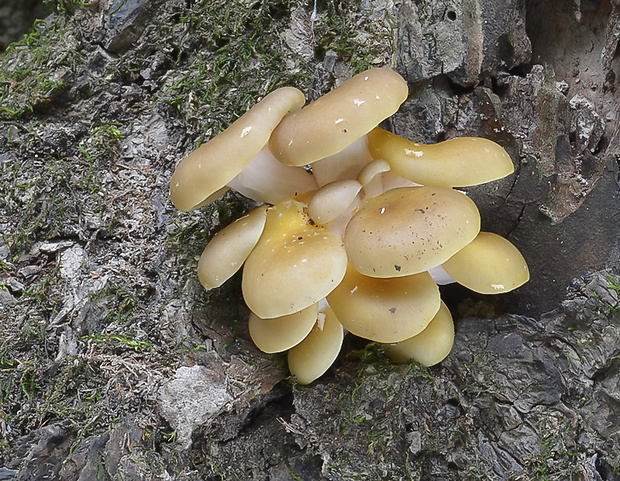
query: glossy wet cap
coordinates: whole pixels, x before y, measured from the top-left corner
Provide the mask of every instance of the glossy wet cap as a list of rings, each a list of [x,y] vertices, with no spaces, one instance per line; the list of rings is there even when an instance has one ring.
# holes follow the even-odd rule
[[[369,69],[353,77],[302,109],[286,116],[274,131],[269,143],[271,150],[276,157],[286,165],[302,165],[311,163],[341,151],[374,128],[382,121],[396,112],[403,101],[407,98],[408,90],[407,83],[399,74],[388,68]]]
[[[475,238],[480,228],[480,215],[474,202],[465,195],[453,189],[429,186],[396,188],[364,201],[347,226],[344,238],[346,250],[350,261],[361,274],[372,277],[398,277],[419,273],[443,263]]]
[[[255,105],[229,127],[184,158],[175,169],[170,182],[170,199],[179,210],[186,211],[205,205],[207,199],[212,201],[216,199],[213,194],[225,188],[227,183],[231,181],[267,143],[273,130],[287,113],[301,108],[305,101],[303,93],[296,88],[284,87],[271,92]]]

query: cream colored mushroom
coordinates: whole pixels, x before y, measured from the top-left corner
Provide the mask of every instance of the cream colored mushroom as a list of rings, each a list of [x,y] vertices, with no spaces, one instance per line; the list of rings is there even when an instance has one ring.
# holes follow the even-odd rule
[[[481,231],[472,242],[456,253],[441,266],[455,281],[473,291],[484,294],[494,294],[508,292],[521,286],[529,280],[529,270],[526,262],[522,255],[516,247],[506,239],[496,234]]]
[[[441,302],[438,286],[427,272],[396,278],[373,278],[362,275],[350,265],[343,280],[327,297],[329,303],[341,323],[349,332],[363,338],[384,343],[391,343],[405,340],[421,332],[428,324],[438,311]]]
[[[247,305],[258,316],[265,319],[277,317],[297,312],[317,302],[326,296],[341,282],[346,270],[347,258],[341,239],[326,228],[315,224],[309,216],[307,204],[292,199],[278,203],[269,209],[264,230],[260,240],[247,259],[244,268],[242,282],[243,295]]]
[[[317,321],[318,309],[318,302],[296,313],[270,319],[261,319],[252,312],[249,317],[249,331],[252,339],[257,347],[262,351],[268,353],[272,353],[281,352],[289,349],[301,342],[310,332]]]
[[[324,225],[334,220],[345,212],[349,208],[356,198],[362,186],[357,180],[345,180],[335,181],[325,185],[316,191],[311,198],[308,204],[309,216],[318,224]]]
[[[301,108],[305,100],[303,93],[296,88],[284,87],[271,92],[224,131],[219,134],[183,159],[176,168],[170,182],[170,196],[175,206],[182,211],[189,211],[217,198],[225,190],[227,186],[266,145],[273,130],[287,113]]]
[[[262,235],[266,220],[267,206],[263,206],[253,210],[248,214],[238,219],[217,233],[215,235],[204,249],[198,264],[198,276],[201,283],[206,289],[219,287],[239,270]]]
[[[476,237],[480,228],[480,215],[474,202],[465,195],[450,188],[421,186],[398,188],[390,190],[381,195],[364,200],[359,209],[347,225],[344,237],[345,247],[350,261],[361,274],[372,277],[398,277],[419,273],[443,263],[468,244]]]
[[[386,160],[390,164],[392,173],[420,184],[447,187],[462,187],[476,185],[499,179],[511,174],[514,170],[511,158],[501,146],[487,139],[471,137],[456,138],[435,144],[419,144],[377,127],[368,134],[368,148],[373,158]]]
[[[308,336],[288,352],[288,363],[290,372],[295,375],[299,384],[309,384],[324,374],[335,361],[342,346],[344,335],[343,328],[331,308],[327,307],[319,314],[320,318]]]
[[[408,94],[408,87],[403,78],[393,70],[384,68],[366,70],[344,82],[339,86],[302,109],[287,115],[274,131],[269,142],[270,149],[277,158],[286,165],[297,166],[314,163],[320,159],[324,159],[312,166],[319,186],[332,181],[347,178],[354,178],[366,162],[372,160],[369,154],[364,136],[386,118],[395,113]]]
[[[396,344],[387,347],[385,353],[393,362],[400,363],[404,363],[408,362],[412,359],[427,367],[434,365],[442,361],[450,352],[454,343],[454,326],[452,317],[449,310],[445,304],[441,301],[441,307],[437,313],[425,329],[417,335],[411,338]]]

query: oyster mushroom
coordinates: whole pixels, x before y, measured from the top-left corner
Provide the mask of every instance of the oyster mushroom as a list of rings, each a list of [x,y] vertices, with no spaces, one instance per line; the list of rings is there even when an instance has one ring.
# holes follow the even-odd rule
[[[363,186],[356,180],[349,179],[347,180],[341,180],[332,182],[323,186],[314,193],[310,199],[308,205],[308,211],[311,218],[318,224],[324,225],[334,220],[344,213],[351,205],[355,200]]]
[[[477,185],[505,177],[514,171],[514,166],[510,157],[502,147],[488,139],[471,137],[454,138],[435,144],[419,144],[378,127],[368,133],[368,147],[373,158],[386,160],[389,164],[392,172],[404,178],[423,185],[450,187],[461,187]]]
[[[423,272],[443,263],[468,244],[476,237],[480,228],[480,215],[474,202],[465,195],[451,188],[419,186],[398,188],[390,190],[381,195],[364,200],[358,211],[351,219],[346,228],[344,236],[345,247],[350,261],[361,274],[372,277],[399,277]]]
[[[481,231],[472,242],[456,253],[452,257],[442,264],[443,268],[455,281],[473,291],[484,294],[493,294],[509,292],[529,281],[529,270],[526,262],[519,250],[508,240],[496,234]]]
[[[299,384],[309,384],[324,374],[335,361],[342,346],[344,335],[343,328],[331,308],[327,306],[324,311],[319,314],[320,318],[310,333],[304,340],[288,351],[288,363],[291,374],[295,375]]]
[[[407,84],[399,74],[388,68],[369,69],[353,77],[307,106],[286,116],[275,129],[269,142],[270,149],[276,158],[286,165],[297,166],[312,164],[313,172],[319,186],[335,180],[355,177],[364,164],[372,160],[368,152],[366,134],[386,118],[395,113],[408,94]]]
[[[273,130],[287,113],[301,108],[305,100],[303,93],[294,87],[283,87],[270,93],[225,130],[185,157],[175,169],[170,182],[170,196],[175,206],[182,211],[188,211],[202,206],[217,199],[221,194],[227,190],[228,186],[257,155],[267,143]],[[295,169],[281,165],[265,150],[254,162],[254,171],[275,169],[286,177],[294,176],[301,189],[312,190],[317,188],[311,175],[301,168]],[[263,177],[269,180],[268,186],[273,186],[274,176],[272,172]],[[288,192],[284,197],[295,195]],[[253,175],[254,180],[262,177]]]
[[[452,317],[449,309],[442,301],[440,308],[428,325],[422,332],[411,338],[387,347],[385,352],[388,358],[394,362],[399,363],[404,363],[408,362],[412,359],[427,367],[434,365],[442,361],[450,352],[453,346],[454,340],[454,326]]]
[[[239,270],[258,241],[263,231],[266,220],[267,206],[263,206],[253,210],[248,214],[238,219],[217,233],[206,246],[201,255],[198,266],[198,276],[201,283],[206,289],[219,287]]]
[[[303,340],[311,331],[317,320],[319,304],[317,303],[295,313],[270,319],[261,319],[253,313],[250,314],[249,321],[249,331],[254,344],[262,351],[268,353],[273,353],[285,351],[293,347]]]
[[[243,272],[242,287],[244,298],[249,308],[260,318],[269,319],[297,312],[319,301],[332,291],[341,281],[346,271],[347,257],[341,239],[326,228],[315,224],[309,217],[307,204],[291,199],[276,204],[268,210],[264,231],[258,243],[246,260]]]
[[[349,332],[363,338],[384,343],[391,343],[405,340],[423,331],[439,309],[440,303],[440,295],[438,287],[429,274],[425,272],[408,276],[393,278],[375,278],[364,276],[350,265],[343,280],[328,296],[327,300],[341,323]]]

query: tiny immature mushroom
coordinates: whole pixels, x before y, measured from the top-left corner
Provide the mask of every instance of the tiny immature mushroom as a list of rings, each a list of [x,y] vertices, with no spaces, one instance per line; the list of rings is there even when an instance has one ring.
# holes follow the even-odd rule
[[[308,204],[309,214],[312,219],[319,224],[324,225],[334,220],[346,211],[356,198],[362,187],[358,181],[350,179],[348,180],[341,180],[332,182],[323,186],[313,194]]]
[[[307,204],[292,199],[278,203],[268,210],[265,228],[259,241],[248,257],[243,270],[242,287],[244,298],[250,310],[263,319],[273,318],[297,312],[323,299],[341,282],[346,270],[347,258],[341,239],[326,228],[315,224],[309,217]]]
[[[312,330],[304,340],[288,351],[288,363],[291,374],[295,375],[300,384],[309,384],[324,374],[335,361],[341,349],[344,336],[343,328],[331,308],[327,307],[319,316],[321,317]]]
[[[206,289],[219,287],[239,270],[258,241],[263,231],[266,221],[267,205],[255,209],[245,216],[240,218],[217,233],[211,240],[204,249],[198,264],[198,276],[201,283]]]
[[[425,185],[449,187],[461,187],[477,185],[505,177],[514,171],[514,166],[510,157],[503,148],[494,142],[483,138],[465,137],[451,139],[435,144],[419,144],[378,127],[368,134],[369,151],[374,158],[380,158],[388,161],[392,172],[406,179]]]
[[[438,312],[423,331],[417,335],[411,338],[387,347],[385,352],[388,358],[394,362],[399,363],[404,363],[408,362],[412,359],[427,367],[434,365],[442,361],[450,352],[453,346],[454,340],[454,326],[452,317],[449,310],[445,304],[441,301],[441,306]]]
[[[495,294],[508,292],[521,286],[529,280],[529,270],[526,262],[519,250],[508,240],[494,233],[480,232],[474,240],[441,265],[444,269],[455,281],[473,291],[484,294]]]
[[[360,337],[374,341],[385,343],[399,342],[409,338],[423,331],[436,313],[440,305],[440,293],[437,285],[428,273],[424,272],[404,277],[376,278],[364,276],[350,266],[342,282],[327,298],[329,303],[342,325],[350,332]]]
[[[465,195],[451,188],[419,186],[392,189],[379,196],[370,198],[363,201],[358,211],[351,219],[345,230],[344,241],[349,260],[360,273],[372,277],[397,277],[419,273],[443,263],[472,241],[480,231],[480,215],[474,202]]]
[[[295,313],[270,319],[261,319],[253,313],[250,314],[249,321],[249,329],[251,337],[256,346],[263,352],[270,353],[283,352],[293,347],[303,340],[310,332],[317,321],[319,304],[317,303]]]

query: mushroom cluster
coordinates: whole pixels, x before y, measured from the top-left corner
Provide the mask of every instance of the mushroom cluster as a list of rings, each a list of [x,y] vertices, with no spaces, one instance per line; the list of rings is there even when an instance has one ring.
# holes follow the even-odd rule
[[[303,92],[287,86],[271,92],[225,130],[186,157],[175,169],[170,185],[171,199],[177,208],[186,212],[214,201],[230,188],[263,204],[217,233],[205,248],[198,265],[199,280],[207,290],[219,287],[243,266],[242,292],[250,311],[249,332],[257,347],[267,353],[287,351],[289,368],[300,384],[308,384],[322,375],[335,360],[341,348],[345,331],[385,345],[386,355],[395,362],[417,361],[430,367],[448,356],[455,338],[451,314],[441,300],[438,284],[457,282],[478,293],[497,294],[517,288],[529,279],[528,267],[522,255],[509,241],[493,233],[480,232],[480,214],[473,200],[455,188],[489,182],[509,175],[515,169],[509,155],[498,145],[482,138],[456,138],[433,145],[417,144],[377,126],[396,111],[409,94],[407,84],[399,74],[385,67],[361,72],[306,107]]]

